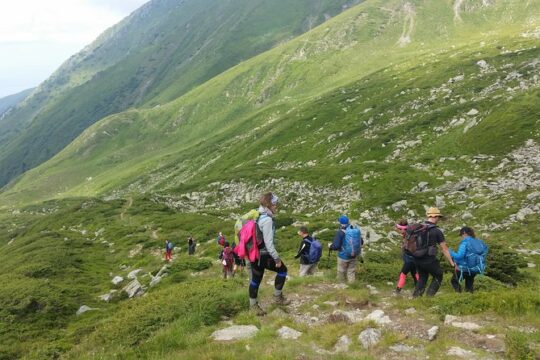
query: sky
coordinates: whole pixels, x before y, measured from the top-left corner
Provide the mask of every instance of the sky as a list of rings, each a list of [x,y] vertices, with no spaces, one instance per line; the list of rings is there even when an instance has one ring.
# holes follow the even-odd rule
[[[0,0],[0,98],[38,85],[52,74],[63,62],[89,44],[100,34],[149,0]]]

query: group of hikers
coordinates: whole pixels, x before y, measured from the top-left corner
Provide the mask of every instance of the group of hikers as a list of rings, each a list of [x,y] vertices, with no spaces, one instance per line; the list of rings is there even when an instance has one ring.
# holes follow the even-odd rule
[[[432,207],[426,211],[426,219],[423,223],[410,224],[405,220],[398,221],[395,228],[402,236],[402,246],[403,266],[399,275],[395,292],[399,293],[405,284],[407,275],[411,274],[414,284],[413,298],[421,296],[426,292],[426,296],[434,296],[440,288],[443,278],[443,270],[437,255],[439,247],[454,271],[450,282],[456,292],[462,292],[460,281],[465,279],[465,291],[473,293],[475,276],[484,272],[488,248],[482,240],[476,238],[474,231],[469,227],[462,227],[459,232],[461,242],[456,253],[448,248],[443,232],[438,228],[437,224],[443,216],[438,208]],[[257,211],[253,210],[239,219],[235,225],[236,239],[239,244],[229,248],[233,255],[241,259],[247,259],[250,273],[249,292],[250,309],[260,317],[266,313],[258,304],[258,292],[266,269],[276,273],[273,300],[277,305],[287,305],[291,302],[283,294],[283,289],[288,273],[288,269],[275,247],[275,217],[280,206],[279,198],[269,191],[260,197],[260,205]],[[364,242],[360,228],[350,222],[346,215],[341,215],[338,219],[338,228],[332,242],[328,244],[329,249],[337,252],[337,276],[341,281],[355,282],[357,262],[362,260],[362,250]],[[297,234],[302,238],[296,257],[300,262],[299,276],[307,276],[315,273],[322,254],[321,242],[311,236],[307,227],[301,226]],[[428,287],[428,279],[431,274],[432,280]]]
[[[165,258],[164,260],[169,263],[172,259],[172,254],[175,247],[173,243],[169,240],[165,240]],[[197,246],[195,241],[191,234],[188,238],[188,255],[194,255],[195,253],[196,246]]]
[[[432,207],[426,211],[426,220],[421,223],[410,224],[405,220],[400,220],[395,226],[402,237],[401,246],[403,265],[398,277],[395,293],[399,294],[405,285],[409,273],[414,283],[413,297],[422,296],[425,292],[427,296],[434,296],[441,286],[444,272],[437,256],[439,247],[449,264],[454,270],[450,283],[456,292],[462,292],[461,283],[465,279],[465,291],[473,293],[475,276],[484,273],[488,248],[483,241],[477,238],[472,228],[463,226],[459,232],[461,241],[457,251],[453,251],[447,247],[444,234],[437,225],[443,216],[438,208]],[[287,305],[291,302],[283,295],[283,289],[289,271],[275,247],[275,218],[280,205],[279,197],[269,191],[260,197],[259,207],[240,217],[235,224],[235,238],[231,244],[220,231],[216,241],[222,248],[219,255],[223,268],[223,278],[234,277],[238,269],[243,270],[246,266],[249,276],[249,294],[250,310],[261,316],[266,313],[258,304],[258,292],[266,269],[275,273],[273,302],[279,305]],[[355,282],[358,261],[363,262],[362,251],[364,244],[361,229],[352,223],[346,215],[342,215],[337,219],[338,227],[332,242],[328,244],[329,251],[337,251],[337,276],[340,281]],[[299,259],[300,267],[299,276],[308,276],[316,273],[323,249],[320,241],[313,237],[306,226],[301,226],[297,233],[301,239],[295,259]],[[190,235],[189,242],[189,255],[195,252],[195,242]],[[432,278],[428,287],[428,281],[430,274]]]

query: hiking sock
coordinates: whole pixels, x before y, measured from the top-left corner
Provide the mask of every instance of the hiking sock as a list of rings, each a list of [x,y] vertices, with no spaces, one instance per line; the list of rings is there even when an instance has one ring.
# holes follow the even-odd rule
[[[397,283],[397,288],[403,288],[406,282],[406,276],[405,274],[401,272],[399,276],[398,285]]]
[[[257,298],[253,299],[254,298],[249,298],[250,306],[253,306],[257,304],[258,302]]]

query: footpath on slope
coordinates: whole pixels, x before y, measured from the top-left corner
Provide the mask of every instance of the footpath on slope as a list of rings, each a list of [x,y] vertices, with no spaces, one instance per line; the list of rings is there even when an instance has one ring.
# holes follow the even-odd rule
[[[233,318],[224,320],[212,335],[215,342],[246,341],[246,349],[257,347],[257,333],[261,331],[267,333],[274,329],[274,338],[295,342],[294,348],[303,353],[306,346],[310,348],[321,358],[332,356],[349,356],[355,358],[369,354],[377,358],[422,359],[430,358],[428,348],[437,347],[441,357],[472,359],[501,359],[505,357],[505,335],[497,330],[501,330],[497,318],[486,316],[468,316],[460,317],[447,314],[444,319],[430,311],[416,310],[415,301],[410,298],[410,290],[396,296],[390,289],[379,289],[369,284],[358,287],[358,283],[351,286],[331,281],[320,274],[310,279],[293,279],[300,282],[294,286],[285,288],[286,294],[291,301],[290,306],[280,307],[271,304],[268,294],[260,296],[261,306],[268,310],[268,315],[253,321],[253,324],[247,324],[244,315],[239,323]],[[265,281],[265,292],[272,291],[273,277],[269,276]],[[306,352],[306,358],[313,358]]]

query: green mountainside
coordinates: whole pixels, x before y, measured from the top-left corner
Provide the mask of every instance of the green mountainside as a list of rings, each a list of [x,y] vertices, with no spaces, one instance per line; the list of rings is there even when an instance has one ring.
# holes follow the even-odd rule
[[[33,89],[28,89],[12,95],[10,95],[0,99],[0,118],[6,117],[5,113],[12,108],[25,99],[34,89],[32,88]]]
[[[238,63],[308,30],[330,18],[358,0],[275,1],[263,0],[242,0],[228,1],[206,0],[199,1],[155,0],[148,3],[102,35],[93,43],[71,58],[34,92],[28,100],[0,123],[0,187],[22,173],[49,159],[66,146],[86,128],[107,115],[123,111],[134,106],[150,107],[175,98]]]
[[[532,359],[540,357],[540,221],[540,19],[539,1],[501,0],[366,0],[310,31],[236,65],[176,98],[163,89],[143,106],[108,116],[91,126],[53,158],[11,182],[0,195],[0,358],[131,359],[282,359],[353,359],[488,358]],[[468,224],[490,245],[487,276],[478,277],[476,294],[455,294],[448,283],[452,270],[446,266],[442,289],[434,298],[409,299],[411,282],[402,296],[391,296],[401,264],[399,235],[393,230],[396,219],[422,220],[426,206],[436,206],[447,216],[440,226],[453,250],[459,245],[458,229]],[[232,239],[235,218],[255,206],[259,194],[268,190],[276,192],[283,204],[276,221],[277,248],[290,270],[284,292],[294,302],[283,310],[270,304],[273,274],[265,275],[260,299],[270,315],[259,319],[248,311],[246,273],[222,282],[215,236],[219,230]],[[347,286],[335,282],[336,258],[325,253],[315,278],[298,278],[298,226],[307,225],[325,245],[333,238],[336,217],[345,212],[361,227],[367,242],[356,282]],[[212,341],[212,332],[233,325],[254,325],[258,331],[253,339],[228,342]],[[166,238],[176,245],[174,262],[163,267],[161,249]],[[299,340],[283,339],[277,333],[284,325],[303,332]],[[199,243],[195,257],[186,256],[186,239],[191,233]],[[361,345],[364,330],[380,335],[372,347]],[[93,310],[76,315],[84,304]],[[436,337],[427,335],[437,325]]]

